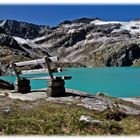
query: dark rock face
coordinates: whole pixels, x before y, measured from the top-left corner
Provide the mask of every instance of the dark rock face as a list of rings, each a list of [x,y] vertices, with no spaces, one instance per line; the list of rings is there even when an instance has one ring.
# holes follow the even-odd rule
[[[131,35],[128,30],[119,30],[121,31],[113,32],[112,31],[111,36],[114,37],[118,37],[122,35],[124,36],[124,35],[128,37],[131,37]]]
[[[4,21],[3,21],[0,23],[4,22],[2,26],[1,26],[5,31],[7,34],[14,36],[16,36],[24,38],[32,39],[41,35],[39,35],[39,30],[40,32],[43,27],[44,29],[44,26],[41,26],[37,25],[24,22],[20,22],[13,20],[6,20]]]
[[[66,21],[60,23],[58,26],[60,26],[64,24],[71,24],[72,22],[68,20],[64,20]]]
[[[70,35],[69,45],[71,46],[82,40],[84,40],[86,35],[86,30],[84,29],[82,29],[78,31],[73,33],[73,34]]]
[[[66,35],[64,39],[59,42],[59,44],[57,44],[57,47],[68,47],[72,46],[78,42],[85,39],[86,34],[85,30],[81,30],[79,31]]]
[[[92,30],[95,32],[100,32],[104,34],[105,35],[109,34],[115,29],[120,29],[121,25],[119,24],[109,24],[105,25],[98,25]],[[120,35],[122,34],[121,32]]]
[[[140,47],[136,44],[130,44],[130,45],[126,47],[127,46],[125,46],[117,52],[116,52],[110,56],[107,60],[106,65],[109,66],[130,66],[132,65],[134,60],[140,58]]]
[[[65,24],[79,23],[83,23],[88,24],[92,21],[95,20],[99,20],[99,18],[87,18],[83,17],[83,18],[76,19],[72,21],[68,20],[64,20],[66,21],[60,23],[58,26]]]
[[[91,21],[95,20],[99,20],[99,18],[88,18],[82,17],[84,18],[80,18],[72,21],[74,23],[85,23],[89,24]]]
[[[0,46],[9,46],[11,48],[25,52],[24,49],[22,49],[19,45],[16,40],[15,40],[10,36],[5,34],[1,34],[0,37]]]
[[[5,33],[4,29],[0,27],[0,34]]]

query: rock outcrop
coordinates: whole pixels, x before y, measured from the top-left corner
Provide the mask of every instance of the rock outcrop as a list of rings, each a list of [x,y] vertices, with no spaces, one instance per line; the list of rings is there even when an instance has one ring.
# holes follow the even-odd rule
[[[120,50],[117,51],[119,52],[115,52],[108,57],[106,64],[106,66],[131,66],[133,63],[135,59],[139,59],[140,57],[140,47],[136,44],[128,44],[127,46],[123,46]]]

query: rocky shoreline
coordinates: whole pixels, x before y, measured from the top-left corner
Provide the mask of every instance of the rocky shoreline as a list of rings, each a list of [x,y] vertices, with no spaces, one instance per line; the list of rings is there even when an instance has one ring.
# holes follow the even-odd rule
[[[140,114],[140,97],[132,98],[120,98],[122,99],[109,97],[101,93],[97,93],[96,95],[92,95],[87,93],[75,90],[70,89],[66,89],[66,93],[67,93],[65,97],[48,97],[46,92],[46,88],[41,90],[32,91],[31,93],[24,94],[18,93],[14,93],[14,91],[12,90],[0,90],[0,97],[4,97],[14,100],[29,101],[37,101],[41,99],[45,100],[47,102],[49,101],[58,103],[69,104],[74,104],[77,106],[81,106],[88,109],[100,111],[104,111],[108,109],[109,109],[112,111],[115,109],[117,109],[122,112],[131,115],[136,115]]]

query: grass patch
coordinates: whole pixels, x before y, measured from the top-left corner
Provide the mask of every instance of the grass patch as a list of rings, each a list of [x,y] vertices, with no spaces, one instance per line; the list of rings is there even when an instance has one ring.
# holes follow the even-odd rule
[[[109,116],[110,112],[108,109],[108,111],[100,112],[86,109],[72,104],[73,105],[57,104],[59,103],[44,102],[44,103],[33,107],[28,109],[24,109],[20,107],[17,106],[16,103],[12,106],[11,111],[8,113],[0,112],[0,131],[1,135],[75,135],[73,136],[80,135],[117,135],[140,134],[140,121],[136,118],[133,116],[129,116],[123,117],[118,121],[117,121],[113,119]],[[79,121],[79,119],[81,115],[86,115],[91,117],[94,119],[99,120],[103,122],[103,125],[97,125],[89,123]],[[28,104],[33,105],[30,103],[26,102],[26,104]],[[19,101],[17,101],[18,103],[19,105]]]

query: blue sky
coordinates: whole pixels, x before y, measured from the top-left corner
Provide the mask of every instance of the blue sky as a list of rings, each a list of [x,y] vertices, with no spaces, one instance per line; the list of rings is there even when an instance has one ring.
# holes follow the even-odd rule
[[[128,21],[136,18],[140,18],[140,5],[0,5],[0,20],[7,19],[14,19],[16,20],[29,22],[37,24],[41,24],[45,25],[54,26],[65,20],[72,20],[77,18],[86,17],[96,17],[100,18],[104,20],[109,20]]]

